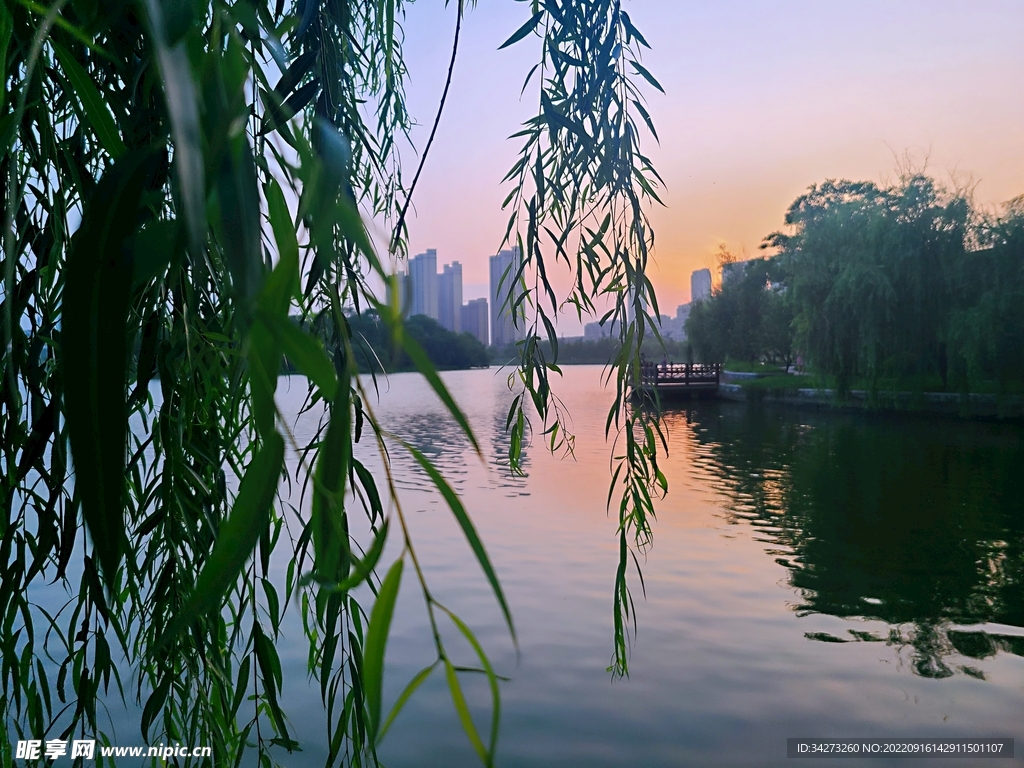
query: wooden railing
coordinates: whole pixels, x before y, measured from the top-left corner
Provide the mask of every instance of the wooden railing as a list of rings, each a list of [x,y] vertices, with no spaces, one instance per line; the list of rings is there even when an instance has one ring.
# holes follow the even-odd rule
[[[658,386],[664,384],[685,386],[694,385],[706,386],[719,383],[721,368],[721,364],[704,364],[658,363],[644,363],[641,369],[641,380],[645,384]]]

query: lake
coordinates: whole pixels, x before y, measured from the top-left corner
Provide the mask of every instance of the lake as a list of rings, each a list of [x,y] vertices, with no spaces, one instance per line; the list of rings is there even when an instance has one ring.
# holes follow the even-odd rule
[[[576,460],[550,456],[539,436],[525,453],[526,478],[508,474],[504,422],[511,396],[498,369],[445,373],[445,380],[472,423],[485,459],[475,456],[425,383],[415,374],[396,374],[380,382],[379,418],[438,463],[476,523],[507,594],[519,639],[518,660],[496,602],[450,512],[408,454],[392,452],[399,494],[433,593],[473,627],[505,681],[497,764],[504,766],[574,766],[787,765],[786,737],[1024,737],[1024,432],[1017,426],[899,416],[845,415],[710,401],[682,405],[666,412],[670,453],[662,464],[671,489],[657,507],[653,546],[641,558],[646,596],[631,564],[637,623],[628,678],[614,680],[606,670],[612,659],[612,587],[617,559],[616,519],[605,512],[611,450],[602,433],[610,395],[601,385],[601,367],[567,367],[557,390],[573,416]],[[442,672],[436,672],[412,698],[383,743],[379,756],[389,768],[479,764],[456,718]],[[322,766],[325,719],[317,689],[305,684],[306,649],[294,608],[282,649],[287,707],[304,752],[281,757],[286,765]],[[385,712],[411,677],[434,658],[423,600],[407,567],[386,653]],[[480,730],[487,732],[487,685],[480,677],[463,681]],[[285,412],[295,414],[305,393],[304,379],[282,380],[278,398]],[[451,631],[444,633],[457,663],[475,663],[468,646]],[[311,435],[316,418],[308,414],[295,423],[298,439]],[[364,446],[360,455],[371,465],[374,453]]]

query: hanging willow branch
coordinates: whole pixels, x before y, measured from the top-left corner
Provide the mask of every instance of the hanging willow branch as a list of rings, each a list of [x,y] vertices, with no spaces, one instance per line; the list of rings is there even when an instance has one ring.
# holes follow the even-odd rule
[[[5,208],[0,468],[4,506],[0,520],[0,712],[10,727],[0,734],[0,760],[11,761],[10,738],[110,738],[102,710],[108,696],[139,705],[143,739],[213,746],[213,757],[184,760],[187,765],[237,765],[251,749],[263,766],[296,744],[281,702],[280,626],[288,603],[301,606],[311,665],[328,717],[328,765],[375,765],[376,747],[405,701],[432,671],[442,666],[460,717],[483,764],[493,765],[499,714],[498,679],[470,628],[431,595],[396,496],[386,447],[408,450],[448,503],[515,637],[512,619],[497,574],[462,502],[429,460],[378,424],[342,307],[373,307],[476,447],[468,422],[393,308],[379,302],[369,284],[388,277],[363,225],[364,216],[386,221],[401,238],[405,190],[397,148],[411,125],[405,109],[401,0],[339,0],[98,3],[0,1],[0,177]],[[600,295],[611,295],[626,344],[618,362],[616,410],[628,456],[614,476],[623,481],[622,534],[649,535],[654,423],[625,405],[653,294],[643,272],[652,240],[640,206],[653,192],[626,105],[639,99],[624,69],[626,60],[647,78],[632,47],[643,40],[613,3],[545,3],[545,84],[516,185],[512,234],[525,254],[516,301],[534,312],[520,379],[546,421],[553,402],[545,380],[554,363],[537,356],[536,329],[551,325],[540,300],[549,295],[541,237],[563,237],[554,261],[570,261],[566,244],[576,232],[578,284],[567,300],[586,311]],[[436,658],[389,708],[382,699],[383,658],[402,570],[411,569],[433,629]],[[477,734],[438,625],[449,620],[478,655],[492,694],[490,733]],[[284,357],[310,381],[306,408],[323,412],[320,428],[306,446],[297,444],[274,399]],[[375,476],[353,454],[361,441],[380,452],[383,470]],[[280,482],[305,490],[309,514],[281,500]],[[387,536],[401,537],[401,556],[376,576]],[[44,584],[64,591],[66,604],[36,601]],[[377,596],[364,608],[352,591],[368,582]],[[289,562],[283,582],[270,572],[274,552]],[[286,447],[299,456],[297,469],[285,462]]]
[[[597,314],[621,342],[608,374],[616,393],[606,421],[606,435],[616,432],[609,506],[617,499],[619,558],[614,587],[615,650],[610,670],[620,676],[628,670],[626,626],[632,606],[625,575],[630,547],[644,548],[650,543],[655,494],[667,492],[667,481],[657,466],[658,442],[666,442],[656,408],[638,407],[632,398],[639,390],[641,344],[649,333],[658,339],[658,304],[646,272],[654,237],[645,210],[650,201],[660,203],[656,190],[661,180],[649,159],[640,152],[637,118],[657,137],[638,85],[630,77],[638,75],[657,91],[663,88],[641,63],[641,50],[649,45],[616,0],[548,0],[533,2],[533,15],[502,47],[524,40],[539,40],[541,57],[524,84],[524,91],[536,77],[539,109],[515,136],[523,141],[519,157],[505,178],[513,185],[503,205],[511,211],[505,241],[514,243],[522,257],[504,278],[508,286],[506,308],[521,330],[519,370],[509,378],[509,387],[518,390],[509,411],[511,465],[517,467],[529,424],[526,403],[532,403],[553,450],[573,448],[563,406],[553,393],[551,374],[560,374],[555,319],[560,310],[574,311],[579,318]],[[556,268],[567,273],[569,289],[561,294],[552,275]],[[551,358],[547,359],[541,340],[548,340]]]

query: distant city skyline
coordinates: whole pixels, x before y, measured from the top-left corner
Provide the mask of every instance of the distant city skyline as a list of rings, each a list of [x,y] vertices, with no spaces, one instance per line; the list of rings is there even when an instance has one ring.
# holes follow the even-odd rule
[[[905,152],[947,184],[952,173],[963,182],[974,178],[976,199],[993,206],[1024,192],[1024,101],[1011,97],[1024,71],[1024,17],[1018,2],[865,1],[822,4],[807,0],[758,5],[735,2],[684,4],[667,0],[624,0],[623,6],[651,44],[643,63],[665,87],[665,96],[643,84],[661,143],[644,134],[642,144],[666,182],[665,207],[650,208],[657,243],[650,273],[663,307],[689,302],[691,271],[717,267],[717,248],[722,242],[741,259],[756,256],[763,236],[782,228],[786,207],[810,185],[831,178],[891,181]],[[487,255],[499,251],[507,217],[500,205],[509,188],[499,182],[514,161],[519,144],[506,140],[537,107],[531,89],[520,99],[523,80],[540,53],[532,39],[498,52],[498,46],[529,17],[523,3],[500,2],[479,5],[467,12],[447,106],[416,193],[409,225],[411,254],[432,246],[463,264],[464,299],[481,296],[488,281]],[[446,75],[454,17],[419,3],[407,8],[404,49],[413,78],[408,87],[410,113],[420,122],[411,135],[416,147],[423,147]],[[561,317],[558,329],[569,335],[583,332],[575,318]]]
[[[400,304],[405,315],[423,314],[436,320],[446,329],[455,333],[468,332],[485,344],[506,345],[524,337],[524,329],[515,327],[504,297],[513,286],[510,281],[518,266],[519,254],[518,247],[502,251],[489,257],[489,297],[476,297],[463,303],[462,264],[456,260],[443,265],[441,273],[437,273],[437,249],[432,248],[409,259],[406,270],[399,270],[396,277],[401,291]],[[713,282],[712,271],[706,267],[690,273],[690,293],[692,300],[678,305],[674,316],[660,315],[659,331],[664,338],[676,341],[686,341],[685,325],[694,301],[700,301],[711,297],[715,285],[720,285],[741,275],[749,260],[723,262],[716,270],[719,279]],[[578,333],[567,332],[563,326],[559,336],[595,340],[618,334],[615,324],[594,320],[583,324]]]
[[[515,296],[520,295],[517,288],[521,259],[518,246],[489,256],[489,289],[487,297],[474,297],[463,304],[463,269],[458,259],[444,265],[439,273],[437,248],[430,248],[409,258],[406,264],[396,270],[394,284],[399,290],[398,305],[405,316],[424,315],[437,321],[444,328],[455,333],[468,332],[485,344],[504,346],[524,337],[525,325],[513,322],[513,315],[523,316],[523,308],[516,305]]]

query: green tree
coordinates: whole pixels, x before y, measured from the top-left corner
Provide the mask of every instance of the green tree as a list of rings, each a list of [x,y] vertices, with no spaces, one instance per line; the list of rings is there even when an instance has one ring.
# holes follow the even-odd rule
[[[856,377],[867,377],[874,387],[885,376],[921,389],[927,376],[940,374],[947,369],[948,314],[954,299],[954,273],[963,260],[969,233],[971,209],[964,194],[947,192],[926,176],[911,173],[889,189],[867,182],[829,181],[814,186],[791,205],[785,220],[793,234],[776,233],[765,239],[768,246],[777,248],[795,314],[796,345],[820,372],[835,376],[840,391],[846,391]]]
[[[762,297],[762,306],[760,322],[760,337],[761,353],[765,361],[772,364],[789,367],[794,361],[793,336],[793,307],[785,293],[785,286],[781,284],[765,291]]]
[[[1005,391],[1011,383],[1024,381],[1024,196],[1008,202],[1002,216],[983,223],[978,249],[965,254],[955,273],[956,297],[950,319],[949,346],[958,385],[963,390],[969,389],[970,381],[995,380],[1000,391]]]
[[[687,336],[693,346],[697,357],[706,362],[724,362],[728,357],[754,364],[761,362],[788,365],[792,356],[792,310],[785,294],[784,275],[777,258],[756,258],[741,262],[733,262],[729,279],[723,281],[710,298],[695,303],[686,322]]]
[[[391,475],[374,476],[353,456],[353,443],[368,440],[388,459],[342,308],[372,309],[470,437],[469,426],[397,310],[377,300],[369,281],[390,279],[362,224],[364,214],[391,227],[393,252],[404,253],[407,212],[419,173],[407,184],[396,148],[411,125],[405,106],[401,0],[188,1],[3,0],[0,4],[0,173],[4,196],[2,342],[3,516],[0,531],[2,681],[0,754],[9,760],[9,735],[40,737],[102,732],[96,714],[105,694],[139,702],[145,739],[213,744],[212,765],[238,764],[250,743],[265,766],[276,748],[295,749],[280,702],[282,683],[277,643],[283,605],[303,606],[311,669],[329,716],[329,764],[375,764],[375,745],[392,723],[381,697],[384,648],[403,568],[414,570],[434,632],[437,659],[408,689],[441,666],[470,739],[484,764],[493,763],[498,711],[498,680],[468,627],[430,594],[399,506],[386,513]],[[614,0],[533,0],[526,23],[506,42],[537,46],[536,113],[520,130],[522,156],[510,172],[508,240],[520,244],[525,258],[514,294],[526,326],[510,422],[513,468],[529,426],[528,401],[546,431],[565,426],[551,388],[558,353],[551,315],[566,301],[583,313],[608,298],[622,341],[615,363],[618,396],[608,420],[626,436],[610,498],[619,498],[620,560],[615,582],[615,669],[626,668],[627,548],[649,541],[653,492],[666,486],[655,456],[657,415],[629,408],[626,393],[639,376],[639,349],[658,309],[644,270],[653,236],[643,210],[656,195],[657,174],[639,150],[639,120],[654,132],[636,82],[661,87],[640,61],[645,40]],[[478,652],[493,694],[491,731],[477,734],[437,623],[449,619]],[[325,410],[321,428],[307,446],[296,445],[273,399],[284,356],[309,379],[309,406]],[[430,462],[403,443],[437,485],[468,539],[512,631],[512,622],[497,576],[461,502]],[[303,457],[295,484],[309,489],[309,511],[284,509],[277,496],[286,441]],[[57,615],[45,614],[32,598],[42,583],[57,582],[69,600]],[[389,532],[401,538],[401,554],[380,580],[375,568]],[[559,298],[547,276],[559,262],[568,268],[573,289]],[[268,565],[274,550],[290,554],[286,579],[275,584]],[[351,590],[369,580],[376,594],[372,607],[360,605]],[[454,67],[464,9],[452,3]],[[124,657],[134,684],[124,687],[115,659]],[[365,554],[356,547],[356,531],[372,538]],[[542,334],[551,340],[550,359],[537,344]]]
[[[416,315],[405,319],[404,331],[422,350],[433,366],[439,369],[461,369],[486,366],[490,363],[487,350],[479,340],[467,333],[454,333],[444,328],[435,320],[424,315]],[[387,325],[376,312],[368,311],[360,315],[351,316],[347,320],[355,340],[354,351],[361,370],[371,370],[378,361],[386,371],[409,371],[417,369],[414,362],[402,348],[394,346],[393,339]]]
[[[724,334],[718,321],[717,305],[708,299],[694,302],[685,323],[687,339],[699,361],[713,363],[723,363],[727,355],[727,347]]]

